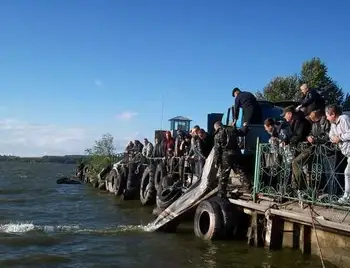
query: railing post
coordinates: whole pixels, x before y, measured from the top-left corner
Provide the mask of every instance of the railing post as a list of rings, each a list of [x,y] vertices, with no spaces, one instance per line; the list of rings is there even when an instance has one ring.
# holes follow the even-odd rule
[[[260,148],[260,144],[259,137],[257,137],[256,149],[255,164],[254,177],[253,194],[253,202],[256,202],[256,196],[259,190],[259,186],[260,168],[260,153],[261,149]]]

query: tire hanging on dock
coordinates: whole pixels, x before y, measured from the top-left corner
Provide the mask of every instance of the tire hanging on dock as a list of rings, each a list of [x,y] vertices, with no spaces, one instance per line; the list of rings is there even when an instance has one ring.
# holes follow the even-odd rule
[[[166,168],[164,163],[162,162],[157,165],[155,173],[155,179],[154,177],[155,183],[155,187],[157,192],[161,184],[163,179],[166,175]]]
[[[194,232],[196,236],[205,240],[210,240],[219,239],[223,237],[224,233],[224,223],[222,214],[220,206],[215,200],[210,200],[210,199],[201,202],[197,208],[194,219]]]
[[[128,168],[128,174],[127,178],[126,187],[121,198],[124,200],[134,200],[139,198],[140,184],[141,177],[143,173],[143,165],[139,165],[138,163],[129,163]]]
[[[151,205],[155,204],[156,198],[157,193],[154,184],[154,171],[150,165],[149,167],[148,167],[144,170],[141,181],[140,190],[140,200],[142,205]]]
[[[117,196],[123,195],[122,194],[126,185],[127,175],[125,169],[126,168],[121,168],[118,173],[114,168],[111,172],[110,175],[112,184],[111,187],[111,192]]]
[[[156,200],[157,208],[161,209],[165,209],[167,207],[179,198],[182,194],[182,192],[181,187],[171,187],[176,183],[177,179],[176,175],[172,174],[168,174],[168,175],[162,178],[161,182],[158,187]]]
[[[226,198],[222,198],[218,196],[213,197],[209,199],[215,202],[219,205],[222,216],[223,222],[223,237],[221,238],[229,239],[237,237],[238,231],[239,223],[242,219],[242,215],[238,209]]]

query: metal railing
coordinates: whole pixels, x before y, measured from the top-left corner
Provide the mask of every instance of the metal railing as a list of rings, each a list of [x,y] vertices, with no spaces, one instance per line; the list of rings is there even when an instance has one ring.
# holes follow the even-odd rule
[[[287,146],[276,146],[269,144],[261,144],[258,139],[257,144],[254,179],[253,194],[254,202],[260,196],[267,196],[277,201],[295,200],[296,201],[328,206],[340,206],[338,199],[344,194],[344,171],[347,163],[346,159],[341,153],[337,146],[329,143],[318,145],[313,145],[306,143],[302,143],[295,148]]]

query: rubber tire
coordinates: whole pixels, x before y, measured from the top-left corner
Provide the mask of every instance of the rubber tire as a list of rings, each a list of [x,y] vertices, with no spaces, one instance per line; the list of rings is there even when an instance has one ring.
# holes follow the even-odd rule
[[[102,170],[99,174],[102,181],[103,180],[104,180],[108,175],[112,168],[112,167],[113,166],[109,165],[104,168]]]
[[[107,192],[110,192],[110,188],[109,185],[110,187],[110,182],[108,180],[104,180],[105,188]]]
[[[223,233],[223,238],[231,239],[236,237],[238,231],[239,223],[241,219],[240,211],[226,198],[222,198],[218,196],[213,197],[209,199],[212,200],[217,203],[220,207],[221,212],[223,219],[224,232]]]
[[[164,209],[168,207],[180,197],[183,193],[181,188],[169,188],[164,190],[163,190],[159,196],[158,197],[157,207],[161,209]]]
[[[164,177],[165,177],[167,172],[166,173],[166,168],[164,163],[162,162],[157,165],[155,173],[155,177],[154,179],[156,191],[158,192],[159,186],[160,186],[162,182]]]
[[[98,188],[99,185],[97,181],[96,181],[92,183],[93,188]]]
[[[151,180],[151,176],[153,176],[152,171],[150,167],[147,167],[144,171],[142,176],[140,188],[140,200],[142,205],[155,205],[157,193],[155,187],[151,185],[150,180]]]
[[[165,189],[166,189],[172,186],[177,180],[174,174],[169,174],[165,176],[164,176],[159,183],[158,187],[156,187],[158,197]]]
[[[142,176],[144,169],[145,168],[141,165],[139,169],[139,173],[135,174],[136,168],[137,168],[137,164],[129,163],[129,170],[127,178],[126,186],[123,193],[122,198],[124,200],[134,200],[139,199],[140,187],[141,176]]]
[[[110,175],[112,183],[111,188],[111,192],[117,196],[121,196],[124,190],[126,185],[126,180],[125,171],[126,170],[122,169],[118,172],[114,169],[111,170]]]
[[[194,232],[196,236],[204,240],[213,240],[222,238],[224,233],[224,229],[223,218],[219,204],[213,200],[205,200],[200,203],[197,208],[194,219]]]

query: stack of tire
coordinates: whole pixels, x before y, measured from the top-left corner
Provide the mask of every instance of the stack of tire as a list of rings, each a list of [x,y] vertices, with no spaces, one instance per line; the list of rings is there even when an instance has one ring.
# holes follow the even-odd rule
[[[117,196],[121,196],[122,195],[125,188],[128,175],[128,169],[125,165],[121,165],[119,166],[111,169],[105,180],[106,190],[113,194]]]
[[[198,206],[195,213],[194,222],[194,232],[196,236],[204,240],[227,239],[237,238],[241,238],[240,236],[246,233],[239,231],[247,225],[246,219],[247,218],[243,211],[238,208],[231,203],[227,198],[223,198],[216,196],[213,197],[201,202]]]
[[[140,193],[140,200],[143,205],[152,205],[156,204],[156,207],[153,211],[153,213],[156,217],[158,215],[166,208],[181,196],[183,192],[181,183],[177,175],[171,174],[167,174],[165,163],[162,162],[152,166],[152,165],[147,168],[144,174],[143,178],[141,182]]]
[[[139,199],[140,186],[143,173],[144,173],[145,168],[143,164],[139,163],[130,162],[129,164],[128,162],[128,168],[127,176],[125,176],[125,172],[123,178],[127,178],[121,198],[124,200],[134,200]]]

